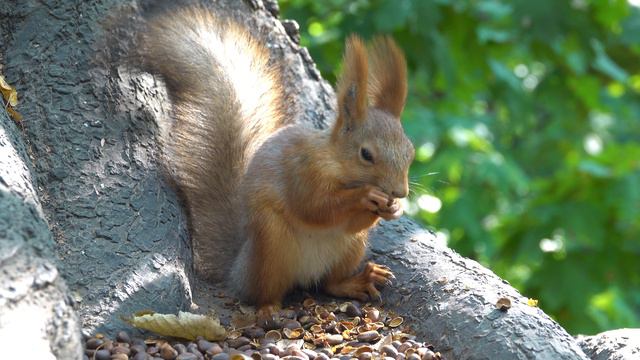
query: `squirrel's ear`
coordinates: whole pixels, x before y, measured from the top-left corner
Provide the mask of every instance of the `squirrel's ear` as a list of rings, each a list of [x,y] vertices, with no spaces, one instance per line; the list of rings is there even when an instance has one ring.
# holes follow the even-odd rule
[[[371,102],[371,106],[388,112],[399,119],[404,108],[407,92],[407,74],[405,58],[402,51],[389,36],[382,36],[373,39],[369,53],[369,59],[370,67],[369,72],[368,95]]]
[[[348,130],[365,118],[367,105],[367,81],[368,69],[366,48],[361,39],[355,35],[351,35],[346,42],[343,64],[343,70],[338,82],[337,88],[338,108],[338,115],[336,123],[334,127],[334,134],[343,129]]]

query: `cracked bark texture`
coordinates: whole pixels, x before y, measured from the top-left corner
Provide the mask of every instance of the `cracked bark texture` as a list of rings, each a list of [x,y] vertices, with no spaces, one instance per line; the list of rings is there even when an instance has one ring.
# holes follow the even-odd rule
[[[31,198],[42,203],[42,211],[53,234],[53,241],[42,217],[34,233],[47,239],[48,250],[38,254],[51,261],[47,271],[62,274],[76,303],[84,333],[112,332],[127,327],[119,318],[144,309],[170,313],[197,306],[201,312],[214,307],[225,321],[230,315],[218,293],[225,290],[220,285],[204,283],[193,276],[185,215],[177,197],[158,164],[160,153],[156,139],[159,130],[155,119],[168,116],[168,100],[161,84],[148,75],[134,73],[118,63],[118,56],[128,48],[139,5],[130,1],[12,0],[0,3],[0,51],[4,60],[4,76],[17,87],[22,100],[18,110],[24,115],[23,138],[27,148],[19,157],[32,168],[34,189]],[[373,231],[370,257],[391,267],[398,277],[395,285],[382,291],[386,306],[405,316],[419,335],[428,339],[449,359],[587,359],[575,340],[538,308],[526,306],[526,298],[488,270],[437,244],[433,235],[406,219],[383,224]],[[246,24],[256,35],[266,41],[275,60],[283,64],[284,79],[291,102],[290,113],[309,126],[323,127],[330,123],[334,113],[334,93],[321,78],[306,50],[295,43],[298,35],[291,21],[283,24],[276,19],[277,5],[273,1],[247,0],[208,1],[223,16],[231,16]],[[507,312],[498,311],[494,303],[503,295],[510,298],[514,306]],[[113,29],[110,16],[129,13],[128,25]],[[22,197],[22,210],[29,208],[28,198]],[[4,121],[3,126],[17,131],[16,125]]]
[[[80,322],[72,306],[73,302],[64,281],[48,255],[54,250],[54,241],[44,217],[40,203],[32,185],[31,172],[19,130],[12,122],[4,111],[0,111],[0,346],[3,350],[3,358],[46,359],[70,359],[79,358],[82,352],[80,338]]]
[[[623,329],[611,330],[592,336],[578,336],[579,344],[585,353],[593,360],[617,360],[640,359],[640,329],[633,329],[625,328]]]

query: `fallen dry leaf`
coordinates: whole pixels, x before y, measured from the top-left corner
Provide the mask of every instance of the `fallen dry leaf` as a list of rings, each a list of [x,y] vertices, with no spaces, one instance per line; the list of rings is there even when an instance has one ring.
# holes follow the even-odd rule
[[[8,104],[13,107],[17,106],[18,101],[17,97],[17,93],[16,89],[8,84],[2,75],[0,75],[0,93],[1,91],[3,97]]]
[[[6,104],[5,109],[6,107],[7,112],[14,120],[18,122],[22,120],[22,116],[13,108],[17,106],[18,102],[17,92],[16,89],[8,84],[5,79],[1,74],[0,76],[0,92]]]
[[[146,314],[132,317],[127,319],[130,324],[135,327],[151,331],[161,335],[182,338],[190,340],[195,340],[199,335],[210,341],[215,341],[224,340],[226,336],[226,332],[223,326],[220,325],[219,319],[215,316],[200,315],[187,312],[179,312],[177,316],[173,314]]]

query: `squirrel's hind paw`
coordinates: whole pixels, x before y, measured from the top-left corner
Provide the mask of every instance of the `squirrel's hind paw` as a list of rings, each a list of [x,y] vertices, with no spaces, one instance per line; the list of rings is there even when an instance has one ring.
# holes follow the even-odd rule
[[[392,281],[395,277],[389,268],[383,265],[379,265],[372,262],[368,262],[363,270],[357,274],[337,282],[328,282],[325,289],[330,294],[336,296],[353,298],[361,301],[365,301],[369,299],[377,301],[381,301],[381,296],[375,285],[391,285]]]
[[[278,321],[280,308],[281,308],[280,304],[265,304],[260,306],[256,314],[256,322],[258,326],[265,328],[269,328],[274,323]]]

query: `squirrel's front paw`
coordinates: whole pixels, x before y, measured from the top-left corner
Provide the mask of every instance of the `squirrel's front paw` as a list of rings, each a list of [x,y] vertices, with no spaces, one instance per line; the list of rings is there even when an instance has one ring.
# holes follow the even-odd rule
[[[381,217],[386,220],[393,220],[397,219],[401,217],[403,213],[403,209],[401,204],[398,199],[391,199],[387,204],[385,208],[380,208],[376,213]]]
[[[365,209],[373,212],[377,212],[381,206],[385,206],[389,201],[388,196],[383,191],[376,187],[367,184],[364,188],[364,195],[361,200],[361,203]]]
[[[377,187],[371,186],[367,188],[366,197],[362,201],[366,208],[386,220],[391,220],[400,218],[404,212],[398,199],[392,198]]]

